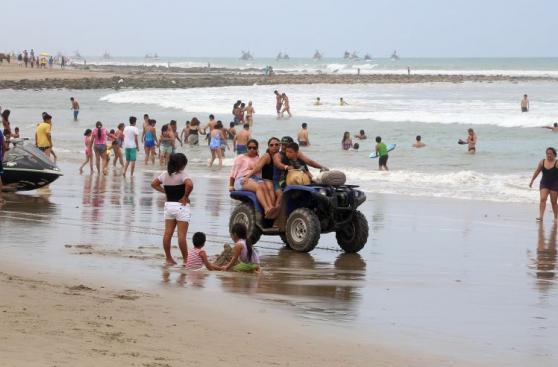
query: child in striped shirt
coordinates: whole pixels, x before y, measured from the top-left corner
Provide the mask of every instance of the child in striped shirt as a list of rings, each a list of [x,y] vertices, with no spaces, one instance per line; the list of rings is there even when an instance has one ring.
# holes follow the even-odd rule
[[[191,270],[198,270],[202,269],[204,265],[209,270],[222,270],[221,267],[209,262],[206,252],[203,248],[205,244],[206,240],[206,235],[202,232],[195,232],[192,238],[193,246],[194,246],[193,250],[188,252],[186,264],[186,269]]]

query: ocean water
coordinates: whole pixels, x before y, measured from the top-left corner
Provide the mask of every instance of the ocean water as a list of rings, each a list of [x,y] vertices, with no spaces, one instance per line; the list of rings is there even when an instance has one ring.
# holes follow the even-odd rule
[[[97,120],[103,121],[106,127],[116,127],[118,122],[126,122],[129,115],[140,117],[146,113],[158,120],[158,127],[172,119],[178,120],[180,130],[186,121],[196,115],[204,124],[210,112],[227,125],[231,119],[232,104],[239,99],[254,102],[256,113],[253,135],[263,144],[272,136],[296,135],[301,123],[308,122],[311,145],[304,152],[327,167],[344,171],[350,183],[360,185],[366,192],[504,202],[534,203],[538,201],[537,183],[531,190],[528,186],[530,177],[547,146],[558,146],[558,135],[542,127],[558,120],[558,100],[555,81],[533,82],[464,83],[460,84],[440,83],[408,85],[292,85],[175,89],[71,91],[0,91],[3,106],[11,106],[14,124],[20,126],[24,135],[32,136],[36,119],[44,109],[55,116],[54,136],[57,152],[62,159],[80,161],[82,153],[82,133],[85,128],[92,128]],[[205,146],[178,148],[186,153],[190,161],[189,169],[197,175],[208,177],[227,175],[232,162],[232,152],[228,152],[223,171],[206,168],[209,151]],[[374,136],[381,136],[385,142],[398,144],[388,160],[390,172],[378,172],[376,160],[367,157],[374,148]],[[289,94],[294,118],[276,120],[274,88]],[[363,128],[370,138],[360,142],[360,151],[342,151],[340,147],[344,130],[355,134]],[[466,154],[466,147],[457,144],[457,140],[466,138],[468,127],[474,127],[479,139],[477,155]],[[78,98],[82,107],[79,123],[72,123],[68,102],[70,94]],[[528,114],[519,112],[519,102],[525,92],[531,97],[531,110]],[[417,134],[422,135],[426,148],[418,150],[411,147]],[[316,96],[321,96],[323,106],[313,106]],[[337,99],[342,96],[349,106],[339,106]],[[148,171],[160,169],[149,166]]]
[[[322,60],[314,60],[310,58],[292,58],[288,60],[277,60],[273,58],[261,58],[257,57],[253,60],[244,61],[237,58],[205,58],[201,57],[191,58],[163,57],[156,59],[147,59],[139,57],[115,57],[108,60],[97,57],[86,57],[87,64],[106,65],[148,65],[165,67],[169,66],[183,68],[204,67],[231,68],[243,70],[262,69],[270,64],[277,73],[305,73],[356,74],[359,68],[362,74],[406,74],[409,66],[413,74],[436,75],[440,74],[447,75],[474,75],[478,74],[489,75],[532,76],[558,77],[558,58],[407,58],[403,57],[399,60],[393,60],[389,58],[372,56],[372,60],[347,60],[326,55]],[[75,59],[75,64],[82,64],[84,59]]]

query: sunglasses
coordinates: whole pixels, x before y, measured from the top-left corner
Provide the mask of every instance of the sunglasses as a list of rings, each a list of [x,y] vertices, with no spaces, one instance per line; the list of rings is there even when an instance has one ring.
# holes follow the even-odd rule
[[[250,150],[256,150],[259,149],[255,146],[248,146],[247,149]]]
[[[269,144],[270,147],[276,146],[280,146],[279,145],[278,143],[273,143],[275,144]]]

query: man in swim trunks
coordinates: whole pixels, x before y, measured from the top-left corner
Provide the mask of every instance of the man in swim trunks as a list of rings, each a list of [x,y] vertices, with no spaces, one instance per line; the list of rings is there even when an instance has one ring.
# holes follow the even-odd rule
[[[73,98],[75,97],[71,97],[70,99],[71,101],[71,108],[73,111],[74,122],[75,121],[77,121],[80,107],[78,101]]]
[[[206,134],[206,139],[208,143],[209,146],[210,142],[210,135],[212,131],[215,127],[217,122],[213,114],[209,114],[209,119],[205,126],[202,129],[204,134]],[[209,131],[206,130],[209,129]]]
[[[530,107],[529,104],[528,96],[529,95],[525,94],[521,102],[521,112],[528,112]]]
[[[243,129],[237,133],[235,135],[233,139],[234,150],[236,151],[237,155],[239,155],[243,154],[247,152],[247,143],[251,138],[250,125],[247,123],[243,125]]]
[[[301,129],[299,131],[297,135],[297,138],[299,146],[306,146],[310,145],[308,134],[307,125],[307,123],[302,123]]]
[[[473,154],[475,154],[476,150],[477,136],[473,129],[469,127],[468,132],[467,142],[468,148],[468,153]]]
[[[275,89],[274,93],[276,96],[276,106],[277,118],[278,120],[281,116],[281,112],[283,101],[282,95],[276,90]]]
[[[246,122],[249,124],[250,128],[252,127],[253,123],[253,115],[255,114],[255,110],[253,106],[253,102],[249,100],[248,105],[245,110],[246,114]]]
[[[340,106],[343,106],[348,105],[348,104],[341,96],[340,101]]]

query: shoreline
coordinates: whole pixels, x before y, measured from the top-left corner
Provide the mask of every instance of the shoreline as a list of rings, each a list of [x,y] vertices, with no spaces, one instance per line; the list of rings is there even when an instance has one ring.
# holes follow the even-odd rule
[[[63,88],[79,90],[92,89],[123,89],[190,88],[262,85],[293,84],[411,84],[434,83],[495,82],[507,81],[513,83],[529,81],[551,81],[558,82],[558,78],[539,76],[477,75],[437,75],[365,74],[358,75],[322,74],[276,74],[272,76],[265,76],[258,69],[194,68],[184,68],[152,66],[127,66],[107,65],[69,66],[65,68],[39,69],[24,68],[15,64],[2,64],[0,68],[0,89],[13,89],[17,90],[34,89],[59,89]]]

